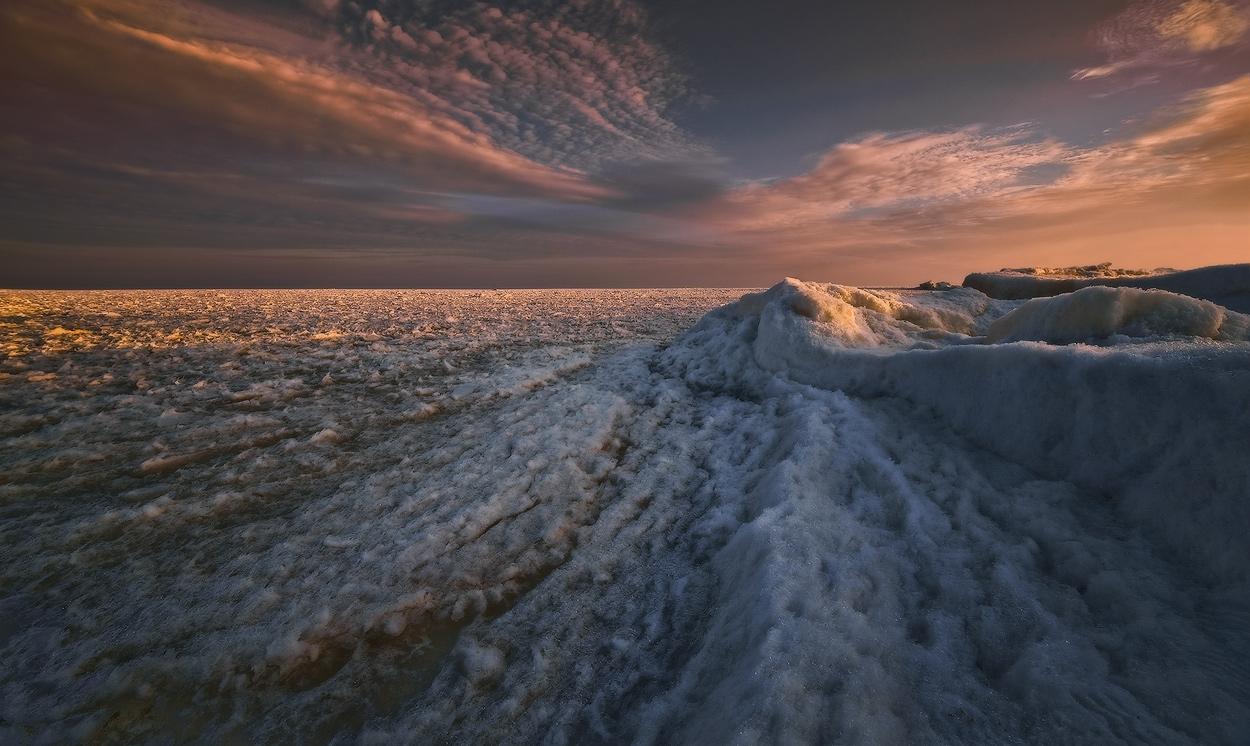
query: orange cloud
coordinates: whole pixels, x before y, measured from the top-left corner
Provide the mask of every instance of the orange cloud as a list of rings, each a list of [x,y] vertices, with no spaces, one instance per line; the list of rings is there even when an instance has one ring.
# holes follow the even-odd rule
[[[1216,86],[1191,93],[1181,105],[1156,114],[1137,135],[1094,148],[1073,151],[1066,160],[1072,167],[1069,175],[1038,195],[1037,204],[1063,210],[1084,202],[1100,208],[1129,203],[1137,204],[1156,203],[1174,208],[1187,205],[1224,206],[1245,209],[1250,199],[1250,75]]]
[[[859,267],[861,282],[899,282],[901,260],[907,260],[913,272],[950,266],[998,266],[986,257],[1004,254],[1053,263],[1056,253],[1081,259],[1110,259],[1136,266],[1133,246],[1150,246],[1149,256],[1165,256],[1164,235],[1174,257],[1178,235],[1191,236],[1193,261],[1247,261],[1250,212],[1250,77],[1193,92],[1180,104],[1132,126],[1137,132],[1091,147],[1073,147],[1051,140],[1029,140],[1021,129],[997,134],[969,128],[952,133],[877,134],[832,148],[811,172],[791,179],[740,188],[690,214],[723,230],[739,247],[756,247],[776,264],[804,267]]]
[[[1242,39],[1250,27],[1250,22],[1239,9],[1216,0],[1188,0],[1156,27],[1157,34],[1165,39],[1178,41],[1194,52],[1210,51],[1233,45]]]
[[[1133,68],[1172,65],[1190,60],[1202,54],[1243,45],[1250,30],[1250,10],[1244,0],[1138,0],[1098,29],[1097,41],[1109,57],[1107,64],[1075,71],[1071,77],[1078,80],[1104,77]]]
[[[741,188],[726,198],[736,213],[747,215],[741,220],[745,227],[794,226],[812,222],[879,216],[935,204],[967,202],[984,196],[1010,194],[1021,189],[1027,169],[1061,159],[1062,147],[1052,141],[1026,142],[1022,133],[988,134],[972,128],[952,133],[915,133],[897,136],[873,134],[860,141],[840,144],[823,156],[812,172],[769,185],[755,184]]]
[[[241,41],[199,37],[209,16],[167,17],[158,4],[123,4],[88,1],[59,7],[55,0],[48,4],[15,6],[6,12],[4,39],[21,66],[39,75],[69,76],[80,86],[149,107],[181,111],[265,143],[278,143],[307,152],[334,154],[402,167],[421,188],[439,191],[474,191],[580,200],[610,195],[577,172],[543,165],[493,143],[491,139],[413,97],[379,85],[318,58],[330,56],[313,40],[301,40],[319,54],[290,54],[290,50],[255,33]]]

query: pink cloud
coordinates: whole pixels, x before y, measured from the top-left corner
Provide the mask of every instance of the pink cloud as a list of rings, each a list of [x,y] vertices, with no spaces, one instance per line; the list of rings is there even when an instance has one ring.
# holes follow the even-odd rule
[[[1022,183],[1028,168],[1059,161],[1063,156],[1063,148],[1053,141],[1027,142],[1023,132],[988,134],[974,128],[950,133],[915,133],[892,136],[877,133],[858,141],[840,144],[823,156],[813,170],[800,176],[771,184],[755,184],[744,187],[727,196],[736,211],[754,216],[745,220],[754,225],[782,224],[792,226],[807,223],[853,218],[856,213],[891,213],[945,203],[962,203],[992,195],[1001,196],[1028,188]]]
[[[685,84],[664,52],[645,40],[637,26],[642,16],[628,1],[579,11],[572,6],[509,12],[478,3],[432,20],[389,21],[415,42],[386,45],[379,38],[372,54],[388,54],[385,64],[365,53],[353,62],[364,75],[385,75],[389,85],[490,136],[498,144],[545,164],[592,170],[601,164],[651,158],[707,156],[707,152],[695,144],[663,112],[672,100],[686,94]],[[378,20],[367,14],[362,31],[374,38]]]
[[[141,7],[122,14],[107,4],[86,3],[74,9],[78,23],[52,32],[37,10],[23,17],[28,33],[46,36],[48,62],[66,67],[85,84],[168,109],[183,109],[248,135],[279,140],[304,148],[400,165],[428,189],[528,194],[577,200],[608,195],[575,172],[538,163],[492,141],[490,137],[418,97],[312,55],[292,55],[280,46],[221,41],[200,35],[204,26],[177,23]],[[57,45],[88,38],[102,60],[109,60],[107,74],[99,74]],[[367,19],[389,41],[397,29],[372,10]],[[177,68],[178,78],[166,73]]]
[[[1243,0],[1136,0],[1125,10],[1102,25],[1096,32],[1096,41],[1109,57],[1106,64],[1074,71],[1072,77],[1077,80],[1104,77],[1135,68],[1167,66],[1190,60],[1206,53],[1245,45],[1250,27],[1250,6]]]
[[[1132,133],[1087,148],[1028,138],[1026,129],[991,134],[974,128],[951,133],[877,134],[833,147],[807,174],[777,182],[744,186],[688,212],[688,216],[722,232],[736,253],[765,256],[799,274],[833,266],[855,269],[861,282],[886,282],[906,265],[915,271],[946,266],[997,266],[998,255],[1037,256],[1037,261],[1089,262],[1090,253],[1131,266],[1152,261],[1175,263],[1176,240],[1188,231],[1187,249],[1196,263],[1246,261],[1245,237],[1250,229],[1250,144],[1245,115],[1250,109],[1250,76],[1193,92],[1180,103],[1131,126]]]

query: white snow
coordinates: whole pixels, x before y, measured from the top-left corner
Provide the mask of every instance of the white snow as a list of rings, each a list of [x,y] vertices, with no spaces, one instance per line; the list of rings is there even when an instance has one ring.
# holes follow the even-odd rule
[[[1250,325],[1246,316],[1228,311],[1214,303],[1164,291],[1091,286],[1060,296],[1032,300],[993,323],[987,331],[987,341],[992,343],[1029,340],[1063,344],[1110,338],[1114,336],[1145,337],[1181,336],[1210,338],[1220,340],[1245,340],[1250,338]]]
[[[7,557],[0,569],[0,741],[445,743],[907,743],[1242,744],[1250,734],[1250,503],[1250,346],[1245,315],[1171,292],[1096,287],[1044,300],[995,300],[971,288],[935,291],[874,290],[788,280],[769,290],[404,292],[271,291],[0,293],[0,538]]]

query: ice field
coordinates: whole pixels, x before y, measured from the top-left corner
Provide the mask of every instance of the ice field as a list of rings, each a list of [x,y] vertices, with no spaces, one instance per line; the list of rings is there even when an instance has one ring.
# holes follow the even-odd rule
[[[696,744],[1250,744],[1250,318],[1211,301],[1151,288],[1091,286],[1046,298],[993,299],[973,288],[881,291],[787,280],[766,291],[0,291],[0,743]]]

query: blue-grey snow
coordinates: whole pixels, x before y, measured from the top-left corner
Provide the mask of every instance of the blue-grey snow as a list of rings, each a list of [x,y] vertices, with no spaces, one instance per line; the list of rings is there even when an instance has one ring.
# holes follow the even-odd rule
[[[787,279],[768,290],[512,291],[7,291],[0,294],[0,743],[664,744],[1247,744],[1250,722],[1250,318],[1204,298],[1148,287],[1090,285],[1001,300],[969,287],[885,291]]]

